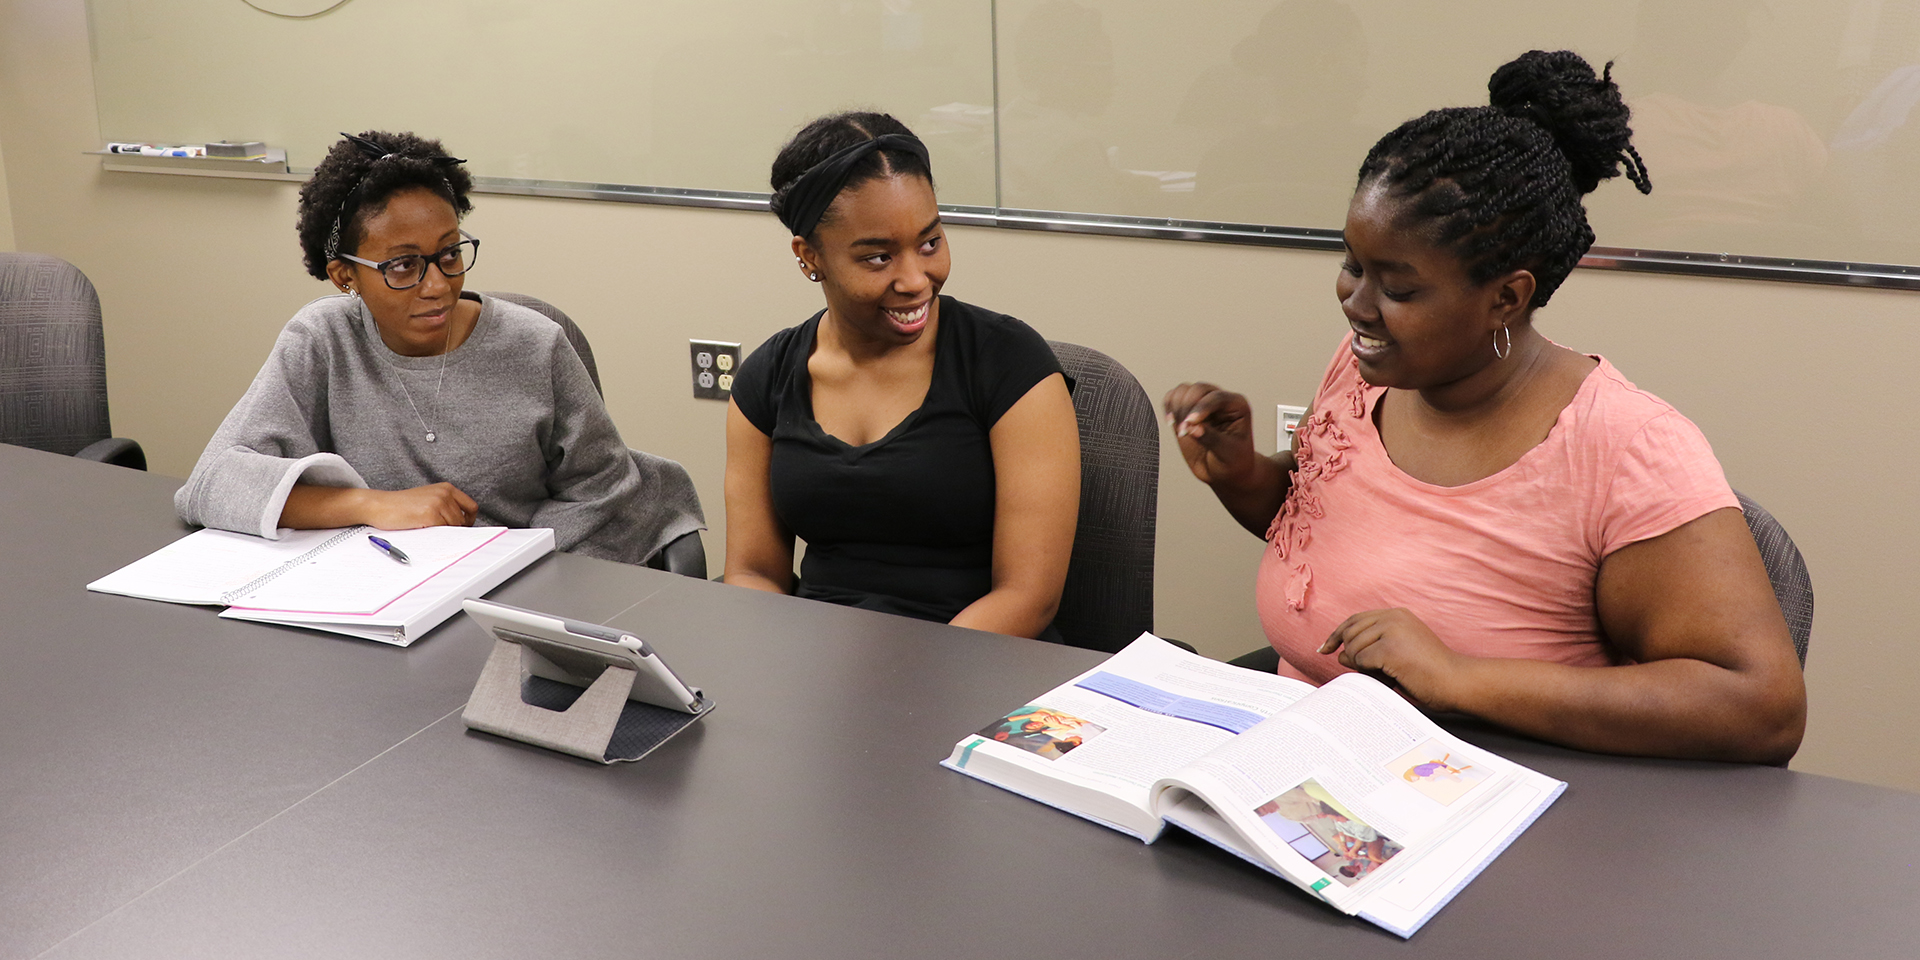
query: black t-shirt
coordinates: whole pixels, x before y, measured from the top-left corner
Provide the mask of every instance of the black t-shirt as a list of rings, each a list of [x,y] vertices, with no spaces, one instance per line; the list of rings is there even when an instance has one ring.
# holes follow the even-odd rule
[[[822,314],[774,335],[743,362],[732,388],[732,399],[749,422],[771,438],[770,489],[776,515],[806,546],[797,595],[944,623],[990,590],[996,489],[989,433],[994,423],[1042,379],[1063,369],[1043,338],[1020,320],[941,296],[932,375],[925,401],[882,438],[858,448],[828,434],[814,421],[807,364]]]

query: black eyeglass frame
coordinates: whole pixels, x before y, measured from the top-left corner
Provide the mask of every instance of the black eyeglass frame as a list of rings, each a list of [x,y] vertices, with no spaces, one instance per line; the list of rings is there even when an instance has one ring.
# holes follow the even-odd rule
[[[408,254],[378,262],[343,253],[335,253],[337,258],[372,268],[379,272],[388,287],[395,290],[407,290],[419,285],[425,278],[428,266],[441,271],[443,277],[451,278],[462,276],[476,264],[480,240],[461,228],[459,232],[464,239],[430,255]],[[406,260],[421,260],[420,276],[414,282],[403,286],[396,285],[388,274],[389,268]],[[463,268],[455,273],[447,273],[440,261],[450,252],[460,247],[471,245],[471,256],[462,258]]]

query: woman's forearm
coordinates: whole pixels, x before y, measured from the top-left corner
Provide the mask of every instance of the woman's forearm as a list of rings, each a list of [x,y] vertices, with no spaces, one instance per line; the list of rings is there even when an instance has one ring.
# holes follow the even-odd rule
[[[320,529],[365,524],[384,530],[401,530],[443,525],[471,525],[478,516],[478,505],[472,498],[448,482],[395,491],[299,484],[293,487],[282,510],[279,526],[300,529]]]
[[[1446,706],[1532,736],[1580,749],[1611,753],[1744,762],[1785,763],[1797,750],[1805,728],[1804,698],[1795,695],[1793,678],[1769,676],[1762,670],[1740,671],[1698,660],[1679,658],[1610,667],[1579,667],[1521,659],[1467,658],[1460,665]]]
[[[296,484],[290,491],[282,510],[278,526],[295,529],[322,529],[350,526],[364,522],[368,490],[354,487],[337,487]]]
[[[1208,484],[1221,503],[1241,526],[1258,537],[1264,538],[1272,522],[1284,503],[1290,489],[1291,472],[1295,465],[1292,451],[1283,451],[1271,457],[1255,457],[1242,475],[1230,479],[1221,477]]]
[[[950,621],[952,625],[1020,637],[1035,638],[1051,624],[1058,609],[1059,591],[1057,587],[1050,592],[1003,586],[994,589],[964,609]]]
[[[786,594],[791,592],[787,586],[766,575],[746,570],[729,568],[723,575],[723,582],[731,585],[740,586],[771,593]]]

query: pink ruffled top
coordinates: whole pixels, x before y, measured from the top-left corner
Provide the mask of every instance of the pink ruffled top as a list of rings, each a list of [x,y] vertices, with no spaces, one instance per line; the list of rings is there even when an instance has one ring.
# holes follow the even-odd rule
[[[1403,473],[1388,456],[1371,415],[1386,389],[1368,385],[1359,373],[1348,336],[1329,365],[1309,417],[1298,430],[1298,464],[1288,498],[1270,526],[1256,585],[1257,606],[1267,637],[1283,657],[1279,672],[1320,684],[1347,670],[1317,648],[1350,614],[1406,606],[1453,649],[1479,656],[1527,658],[1577,665],[1606,665],[1621,660],[1602,635],[1595,606],[1595,584],[1601,560],[1624,545],[1661,535],[1718,508],[1739,506],[1718,462],[1700,430],[1667,403],[1633,385],[1601,357],[1541,444],[1495,475],[1453,488],[1427,483]]]

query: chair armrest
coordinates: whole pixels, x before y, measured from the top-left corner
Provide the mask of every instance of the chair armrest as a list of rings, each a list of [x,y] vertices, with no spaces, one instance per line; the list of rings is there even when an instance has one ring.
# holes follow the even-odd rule
[[[1229,661],[1229,664],[1268,673],[1277,673],[1280,661],[1278,651],[1270,646],[1265,646]]]
[[[100,462],[142,471],[147,470],[147,461],[143,450],[136,441],[125,438],[109,438],[92,443],[74,454],[76,458]]]
[[[707,574],[707,566],[703,543],[698,531],[692,531],[667,544],[646,560],[644,565],[650,568],[705,580]]]

